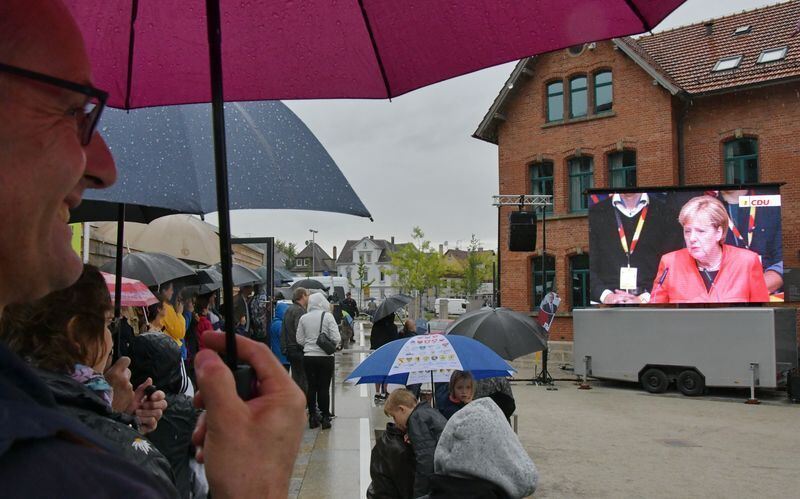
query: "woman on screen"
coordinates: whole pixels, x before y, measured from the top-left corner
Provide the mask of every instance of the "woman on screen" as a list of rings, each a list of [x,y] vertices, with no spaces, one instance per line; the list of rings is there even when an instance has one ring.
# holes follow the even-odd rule
[[[720,201],[710,196],[699,196],[689,200],[682,208],[679,215],[686,248],[662,255],[651,295],[651,303],[710,303],[765,302],[770,301],[759,257],[755,252],[725,244],[728,227],[728,215]]]

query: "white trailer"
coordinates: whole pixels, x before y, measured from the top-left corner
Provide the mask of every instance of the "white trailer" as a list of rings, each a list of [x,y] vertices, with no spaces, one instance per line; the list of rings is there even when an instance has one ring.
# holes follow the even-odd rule
[[[574,361],[576,374],[615,380],[639,382],[645,390],[654,393],[664,392],[673,382],[684,395],[700,395],[709,387],[743,387],[756,386],[774,388],[785,384],[788,371],[798,366],[796,310],[791,308],[634,308],[623,307],[574,310]]]

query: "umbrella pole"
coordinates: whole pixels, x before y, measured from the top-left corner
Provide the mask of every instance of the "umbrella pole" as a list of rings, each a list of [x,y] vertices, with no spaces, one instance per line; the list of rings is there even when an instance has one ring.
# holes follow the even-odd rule
[[[114,317],[118,319],[121,315],[122,264],[124,233],[124,226],[126,207],[124,203],[120,203],[118,206],[117,233],[116,248],[115,277]]]
[[[431,403],[432,407],[436,408],[436,399],[435,401],[436,392],[434,383],[434,379],[433,370],[430,371],[431,379]]]
[[[215,168],[221,266],[223,281],[223,300],[222,309],[226,330],[226,346],[225,361],[231,370],[235,372],[237,365],[237,355],[233,309],[232,255],[228,190],[228,173],[225,136],[224,107],[221,53],[221,29],[219,0],[206,0],[207,24],[209,47],[209,55],[212,101],[212,112]]]

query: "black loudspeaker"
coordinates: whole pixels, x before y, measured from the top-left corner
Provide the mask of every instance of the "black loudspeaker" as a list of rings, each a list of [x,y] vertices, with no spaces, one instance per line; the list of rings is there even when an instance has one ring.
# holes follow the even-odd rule
[[[523,211],[514,211],[509,216],[509,251],[531,252],[535,250],[537,233],[537,220],[535,212]]]

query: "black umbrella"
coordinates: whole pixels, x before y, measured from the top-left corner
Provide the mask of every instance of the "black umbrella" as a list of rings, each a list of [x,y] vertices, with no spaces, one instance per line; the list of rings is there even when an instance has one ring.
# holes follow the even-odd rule
[[[119,222],[119,214],[120,204],[112,201],[106,201],[90,200],[84,199],[81,204],[70,212],[70,223],[88,222],[112,221]],[[124,221],[142,223],[147,224],[158,218],[169,215],[179,214],[180,212],[175,210],[153,206],[129,204],[125,206]]]
[[[497,308],[485,307],[478,310],[466,313],[445,329],[445,334],[467,336],[485,344],[504,359],[511,360],[533,352],[545,350],[547,342],[547,333],[539,324],[527,315],[505,308]]]
[[[319,281],[314,279],[302,279],[302,280],[295,282],[291,287],[292,290],[302,287],[308,289],[313,289],[326,290],[329,288]]]
[[[196,272],[200,283],[197,292],[200,294],[206,294],[217,290],[221,288],[223,279],[221,273],[216,269],[212,267],[199,269]]]
[[[292,300],[293,296],[293,292],[291,288],[287,287],[283,288],[275,288],[275,297],[279,299]]]
[[[255,284],[263,281],[263,279],[254,271],[240,264],[232,264],[231,270],[232,274],[233,285],[238,287]],[[222,275],[221,264],[217,263],[212,268]]]
[[[405,295],[399,294],[385,298],[381,304],[376,310],[373,315],[373,323],[392,314],[409,304],[413,299],[412,297]]]
[[[282,287],[286,284],[291,283],[294,279],[294,277],[282,270],[277,268],[273,269],[274,273],[274,287]],[[266,266],[261,266],[254,270],[260,276],[261,282],[265,282],[267,278],[266,273],[267,269]]]
[[[194,269],[175,257],[161,253],[131,253],[122,258],[121,272],[122,276],[139,280],[149,287],[158,286],[172,280],[196,275]],[[102,266],[101,270],[111,273],[115,271],[117,261],[110,261]]]

